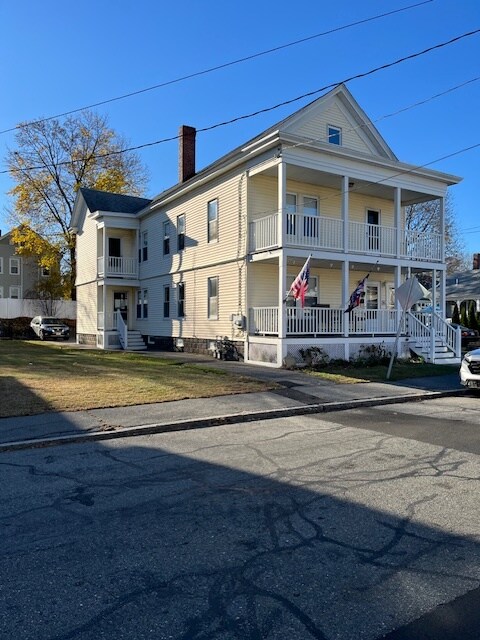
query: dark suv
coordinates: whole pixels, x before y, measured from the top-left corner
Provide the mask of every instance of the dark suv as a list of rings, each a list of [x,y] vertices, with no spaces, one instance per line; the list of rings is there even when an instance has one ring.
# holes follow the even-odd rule
[[[68,326],[60,320],[54,317],[41,316],[37,316],[32,319],[30,325],[35,333],[41,340],[52,339],[59,339],[68,340],[70,336],[70,331]]]

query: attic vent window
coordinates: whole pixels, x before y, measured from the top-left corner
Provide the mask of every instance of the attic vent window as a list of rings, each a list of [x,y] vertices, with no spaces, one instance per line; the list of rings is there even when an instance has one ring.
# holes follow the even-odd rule
[[[328,142],[331,144],[339,145],[339,147],[342,143],[342,132],[340,128],[329,125],[327,127]]]

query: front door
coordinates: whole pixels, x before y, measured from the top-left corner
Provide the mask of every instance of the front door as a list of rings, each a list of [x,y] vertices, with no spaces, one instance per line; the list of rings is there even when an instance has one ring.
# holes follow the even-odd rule
[[[114,312],[120,311],[123,319],[127,324],[128,316],[128,292],[114,292]]]
[[[367,210],[368,239],[368,249],[371,251],[379,251],[379,210]]]
[[[372,282],[367,284],[366,284],[364,301],[364,305],[366,309],[379,309],[379,288],[380,290],[379,283]]]

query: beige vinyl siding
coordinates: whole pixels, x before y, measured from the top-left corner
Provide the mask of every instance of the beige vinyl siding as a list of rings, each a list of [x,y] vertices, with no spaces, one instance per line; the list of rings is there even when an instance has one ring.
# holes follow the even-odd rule
[[[256,220],[278,212],[278,182],[276,178],[262,175],[258,175],[248,179],[248,203],[249,221]]]
[[[238,266],[238,262],[234,261],[230,263],[209,266],[193,271],[189,270],[173,276],[166,275],[151,279],[147,282],[143,281],[143,288],[148,289],[149,318],[137,323],[137,328],[147,335],[156,336],[171,335],[175,337],[191,337],[215,339],[219,335],[232,336],[232,323],[230,319],[232,314],[242,313],[246,315],[245,309],[239,309],[239,279],[244,277]],[[208,278],[218,276],[218,319],[214,320],[207,317],[208,300]],[[177,286],[179,282],[183,282],[185,286],[185,316],[180,319],[177,314],[178,292]],[[170,318],[163,318],[164,289],[165,285],[170,286]]]
[[[321,142],[328,143],[327,126],[329,125],[340,128],[342,132],[342,147],[369,154],[374,153],[373,149],[367,144],[357,124],[350,120],[337,102],[332,102],[324,111],[318,112],[315,116],[301,122],[298,127],[292,128],[291,131],[299,135]]]
[[[380,211],[380,217],[379,224],[383,226],[394,227],[395,223],[394,214],[394,205],[392,201],[374,197],[368,197],[361,194],[352,193],[349,197],[349,220],[356,222],[366,222],[366,213],[368,209]]]
[[[82,334],[97,334],[97,284],[93,282],[91,283],[82,285],[77,287],[77,333]]]
[[[97,238],[99,235],[96,222],[88,216],[85,216],[83,226],[78,234],[76,239],[77,245],[77,269],[76,282],[77,286],[94,280],[97,276],[97,256],[101,255],[102,247],[97,248]]]
[[[230,260],[245,253],[246,243],[246,179],[242,179],[240,173],[231,173],[200,187],[186,198],[179,198],[174,204],[170,204],[143,219],[141,225],[141,233],[147,228],[149,233],[149,261],[141,266],[141,278],[146,279],[161,274],[173,273],[192,268],[202,268],[213,262]],[[207,211],[208,201],[218,199],[218,242],[207,242]],[[185,213],[185,249],[180,253],[177,249],[177,216]],[[163,256],[163,223],[167,218],[170,222],[170,255]],[[240,201],[244,211],[239,211]],[[240,226],[240,215],[244,223]]]

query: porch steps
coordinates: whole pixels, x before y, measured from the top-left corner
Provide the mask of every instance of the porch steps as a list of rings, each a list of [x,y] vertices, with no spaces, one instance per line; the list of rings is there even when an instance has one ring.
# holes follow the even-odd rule
[[[423,358],[427,363],[437,364],[460,365],[461,361],[461,358],[457,357],[453,351],[440,339],[436,339],[434,345],[434,354],[433,359],[430,354],[430,344],[427,345],[421,342],[410,342],[409,347],[415,354]]]
[[[146,350],[147,347],[144,341],[140,332],[136,330],[128,330],[127,343],[127,351],[139,351]]]

